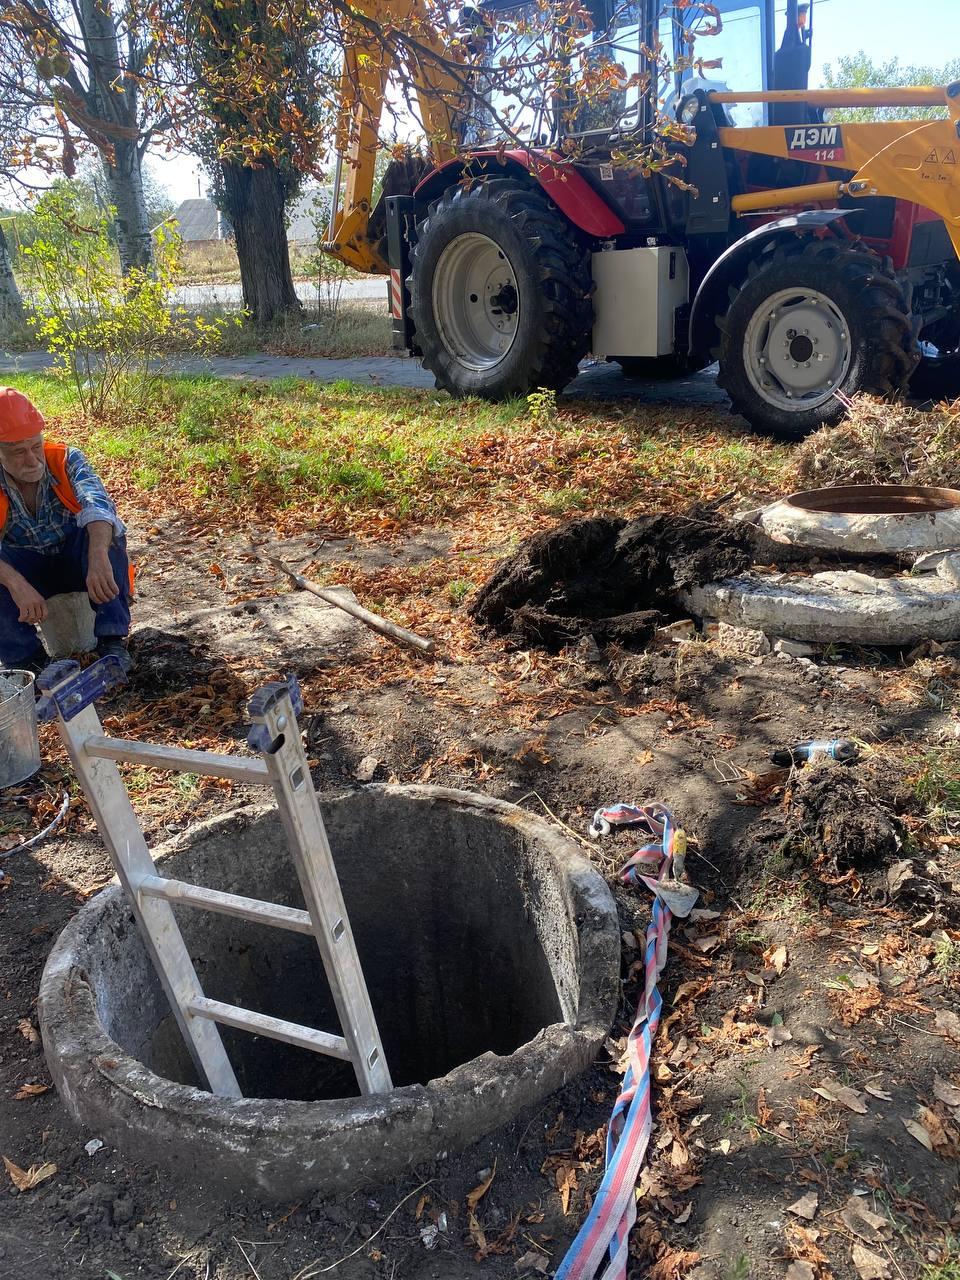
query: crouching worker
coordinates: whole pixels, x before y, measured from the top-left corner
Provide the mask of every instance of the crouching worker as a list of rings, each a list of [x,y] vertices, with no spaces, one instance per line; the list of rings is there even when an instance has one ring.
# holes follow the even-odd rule
[[[32,402],[15,388],[0,386],[0,665],[38,671],[48,662],[35,627],[47,618],[47,598],[63,593],[86,591],[94,610],[98,654],[115,654],[129,667],[125,638],[130,630],[129,573],[124,527],[103,485],[79,449],[44,441],[44,419]]]

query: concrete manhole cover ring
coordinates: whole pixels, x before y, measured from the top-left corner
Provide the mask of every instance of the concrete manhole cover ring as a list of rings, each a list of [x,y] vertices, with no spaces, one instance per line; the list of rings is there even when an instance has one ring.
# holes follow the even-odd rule
[[[898,554],[939,550],[960,547],[960,491],[941,487],[886,485],[850,485],[798,492],[768,507],[760,513],[760,523],[765,532],[776,541],[819,549],[843,550],[856,554]]]
[[[372,787],[322,800],[350,917],[397,1089],[362,1100],[346,1064],[225,1028],[222,1034],[246,1097],[233,1103],[200,1090],[126,902],[115,885],[87,904],[58,939],[44,969],[38,1006],[48,1064],[67,1111],[85,1128],[140,1160],[173,1168],[189,1181],[281,1199],[381,1184],[413,1165],[459,1149],[546,1097],[590,1065],[610,1028],[618,997],[619,931],[616,908],[603,878],[555,827],[505,802],[434,787]],[[310,938],[180,908],[177,915],[207,995],[334,1031],[335,1018],[315,945]],[[294,875],[273,806],[258,804],[200,824],[160,850],[167,875],[299,906]]]
[[[733,625],[805,642],[895,646],[912,646],[924,640],[947,642],[960,639],[960,552],[925,555],[921,572],[881,578],[853,570],[826,571],[807,577],[785,574],[746,573],[738,577],[694,587],[684,593],[685,604],[695,616],[713,618]]]

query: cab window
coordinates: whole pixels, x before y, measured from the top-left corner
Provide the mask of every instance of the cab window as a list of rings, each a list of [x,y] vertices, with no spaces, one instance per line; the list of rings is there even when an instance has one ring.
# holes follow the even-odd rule
[[[694,65],[682,74],[682,87],[758,91],[768,88],[766,23],[765,14],[759,4],[722,0],[719,5],[722,27],[717,34],[702,35],[695,39],[691,53]],[[739,103],[726,105],[725,111],[733,127],[754,127],[768,123],[766,104]],[[692,34],[714,24],[714,18],[688,18],[684,21]]]

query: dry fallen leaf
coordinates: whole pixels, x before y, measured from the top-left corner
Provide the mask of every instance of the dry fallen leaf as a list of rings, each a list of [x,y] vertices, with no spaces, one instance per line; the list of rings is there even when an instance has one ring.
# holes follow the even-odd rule
[[[796,1259],[816,1266],[819,1280],[830,1280],[830,1273],[827,1267],[828,1260],[818,1243],[822,1234],[816,1228],[804,1226],[790,1219],[785,1225],[785,1233],[792,1256]]]
[[[790,1265],[786,1274],[786,1280],[816,1280],[816,1274],[813,1266],[808,1262],[801,1260],[794,1260]]]
[[[902,1119],[901,1121],[906,1130],[929,1151],[933,1152],[933,1144],[931,1137],[926,1128],[917,1121],[913,1119]]]
[[[555,1182],[560,1196],[562,1213],[565,1217],[568,1213],[571,1193],[579,1188],[575,1169],[571,1166],[560,1166],[555,1173]]]
[[[788,964],[788,953],[785,945],[769,946],[763,953],[764,968],[771,968],[776,972],[777,976],[781,976]]]
[[[16,1100],[22,1100],[44,1094],[50,1090],[52,1086],[44,1084],[33,1083],[29,1083],[21,1086],[14,1096]]]
[[[786,1208],[786,1212],[810,1221],[814,1219],[819,1206],[818,1192],[810,1191]]]
[[[960,1106],[960,1089],[946,1081],[938,1075],[934,1077],[933,1090],[934,1096],[951,1108]]]
[[[466,1200],[469,1212],[474,1212],[478,1203],[488,1191],[496,1175],[496,1161],[488,1176],[476,1187],[467,1195]]]
[[[514,1263],[518,1275],[541,1274],[546,1274],[549,1264],[548,1258],[542,1254],[532,1251],[528,1251]]]
[[[674,1223],[680,1225],[685,1224],[689,1219],[692,1213],[693,1207],[693,1203],[691,1200],[680,1214],[673,1219]]]
[[[841,1214],[841,1219],[851,1232],[862,1240],[872,1244],[881,1243],[891,1228],[888,1220],[872,1212],[864,1202],[863,1197],[851,1196]]]
[[[40,1042],[40,1034],[28,1018],[21,1018],[17,1024],[17,1028],[21,1035],[29,1042],[35,1044]]]
[[[698,1252],[679,1249],[669,1249],[649,1267],[647,1274],[649,1280],[678,1280],[699,1263],[702,1257]]]
[[[829,1101],[837,1102],[858,1114],[866,1114],[868,1110],[862,1099],[862,1095],[855,1090],[832,1081],[823,1081],[819,1086],[814,1088],[813,1092]]]
[[[859,1243],[854,1243],[852,1249],[852,1259],[861,1280],[890,1280],[890,1271],[886,1260],[881,1256],[872,1252]]]
[[[940,1117],[932,1110],[928,1108],[922,1108],[918,1120],[920,1124],[926,1131],[931,1141],[934,1150],[949,1146],[951,1140]]]
[[[49,1162],[34,1165],[28,1170],[24,1170],[3,1155],[2,1159],[10,1178],[17,1190],[23,1192],[32,1189],[55,1174],[57,1170],[56,1164]]]
[[[935,1026],[938,1031],[947,1038],[960,1042],[960,1017],[951,1011],[940,1009],[935,1016]]]
[[[864,1086],[866,1092],[875,1098],[885,1101],[892,1101],[891,1095],[878,1087],[868,1084]]]

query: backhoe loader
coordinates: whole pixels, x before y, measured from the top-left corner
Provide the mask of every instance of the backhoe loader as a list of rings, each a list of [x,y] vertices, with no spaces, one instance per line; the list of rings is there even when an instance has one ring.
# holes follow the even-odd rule
[[[450,394],[499,400],[568,384],[586,355],[618,361],[629,376],[702,368],[715,360],[733,408],[757,430],[788,440],[838,420],[855,392],[960,395],[960,82],[943,87],[832,90],[808,89],[815,0],[787,0],[786,15],[776,13],[773,0],[716,0],[720,28],[709,40],[709,80],[689,55],[693,5],[591,0],[592,38],[622,73],[608,106],[579,113],[562,102],[524,122],[515,110],[508,138],[496,127],[511,111],[492,101],[489,128],[459,124],[442,60],[416,84],[432,161],[393,174],[377,207],[372,200],[377,131],[390,65],[348,50],[343,79],[344,106],[329,252],[361,271],[387,274],[395,345],[416,354]],[[666,117],[675,124],[668,147],[681,159],[681,178],[618,160],[629,137],[646,137]],[[526,6],[487,3],[471,20],[477,73],[497,60],[496,33],[523,19]],[[830,117],[838,108],[923,107],[928,118],[858,123]],[[644,92],[644,63],[667,44],[674,52],[668,83]],[[421,0],[390,3],[391,21],[418,14]],[[356,9],[375,14],[387,0],[357,0]]]

